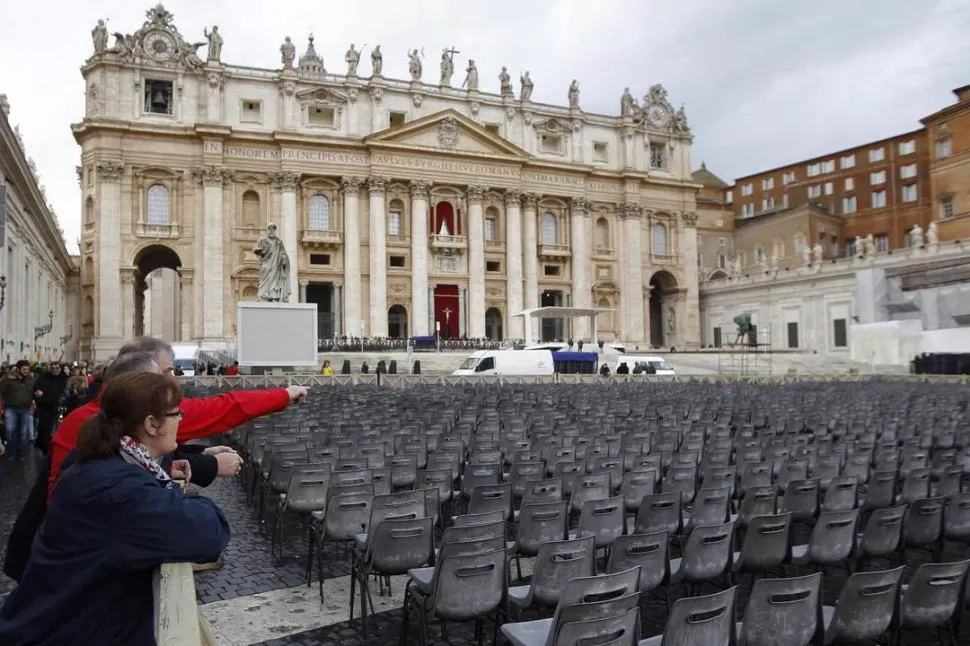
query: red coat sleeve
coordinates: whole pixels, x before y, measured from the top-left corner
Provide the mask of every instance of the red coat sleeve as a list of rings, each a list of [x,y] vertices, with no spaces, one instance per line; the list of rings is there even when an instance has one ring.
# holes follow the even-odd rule
[[[185,399],[180,403],[184,416],[180,423],[176,440],[181,443],[210,436],[227,431],[256,418],[283,410],[289,405],[289,396],[285,389],[269,389],[231,392],[216,396],[198,399]]]

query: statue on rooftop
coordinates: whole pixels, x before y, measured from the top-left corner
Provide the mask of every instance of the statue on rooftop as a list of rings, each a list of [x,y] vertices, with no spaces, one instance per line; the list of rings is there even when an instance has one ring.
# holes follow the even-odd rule
[[[579,108],[580,91],[578,82],[575,78],[569,86],[568,94],[569,108]]]
[[[372,76],[378,77],[382,75],[383,58],[380,45],[376,45],[371,54],[372,70]]]
[[[454,64],[453,59],[455,54],[459,53],[454,47],[443,49],[440,64],[440,75],[439,84],[444,87],[451,87],[451,81],[454,71]]]
[[[470,92],[478,91],[479,85],[479,73],[474,59],[469,59],[468,65],[466,68],[466,77],[462,85]]]
[[[534,84],[530,76],[529,71],[525,71],[523,75],[520,76],[521,91],[520,92],[520,100],[524,102],[531,101],[532,91],[533,93]]]
[[[95,55],[99,55],[103,54],[107,51],[108,41],[108,32],[106,26],[105,21],[99,19],[96,26],[92,31],[92,37]]]
[[[204,36],[208,41],[208,55],[207,60],[216,61],[220,61],[222,47],[224,42],[218,30],[218,26],[213,26],[213,27],[211,32],[204,28]]]
[[[284,70],[292,70],[296,56],[296,50],[295,45],[291,42],[291,37],[287,36],[280,48]]]
[[[500,92],[503,97],[514,97],[514,91],[511,80],[511,77],[508,72],[506,66],[503,66],[499,76],[501,92]]]
[[[420,82],[423,74],[423,64],[421,58],[422,55],[417,48],[408,51],[409,65],[409,72],[412,82]]]
[[[345,56],[345,61],[347,62],[348,66],[347,76],[356,76],[360,58],[360,52],[357,50],[352,42]]]

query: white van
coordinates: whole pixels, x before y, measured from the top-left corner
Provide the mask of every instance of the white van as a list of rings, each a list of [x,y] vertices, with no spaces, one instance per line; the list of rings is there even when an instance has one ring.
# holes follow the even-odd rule
[[[174,367],[181,369],[182,376],[195,376],[195,365],[199,358],[200,346],[196,343],[173,343],[172,347],[174,354]]]
[[[452,375],[552,375],[554,371],[554,364],[551,350],[486,350],[473,352]]]
[[[643,364],[649,369],[641,374],[653,374],[661,376],[672,376],[676,374],[674,370],[662,357],[645,355],[620,355],[615,359],[615,363],[613,367],[613,374],[617,374],[618,369],[624,362],[629,369],[629,374],[632,375],[637,364]]]

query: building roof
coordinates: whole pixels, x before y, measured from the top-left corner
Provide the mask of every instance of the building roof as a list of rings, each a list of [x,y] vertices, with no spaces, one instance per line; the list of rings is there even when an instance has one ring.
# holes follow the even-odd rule
[[[697,182],[707,187],[719,189],[724,189],[729,187],[729,184],[707,169],[706,165],[703,161],[700,168],[692,173],[692,179]]]

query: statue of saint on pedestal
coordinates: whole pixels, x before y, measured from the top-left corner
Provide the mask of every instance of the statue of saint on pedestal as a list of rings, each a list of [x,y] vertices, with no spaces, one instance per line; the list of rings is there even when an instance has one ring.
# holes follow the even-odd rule
[[[296,58],[296,49],[289,36],[287,36],[280,48],[284,70],[292,70],[295,58]]]
[[[95,55],[99,55],[103,54],[107,51],[108,39],[108,32],[104,20],[98,20],[96,27],[92,30],[92,36],[94,47],[94,51]]]
[[[531,96],[534,88],[534,84],[530,76],[529,70],[524,73],[525,74],[520,75],[521,93],[520,91],[520,101],[527,102],[531,100]]]
[[[372,71],[372,76],[378,77],[382,75],[383,58],[380,45],[376,45],[371,53]]]
[[[569,107],[575,109],[579,108],[580,91],[578,81],[574,79],[569,86],[568,95]]]
[[[277,236],[277,226],[271,223],[267,227],[266,234],[259,237],[255,244],[253,251],[260,259],[260,264],[257,300],[264,302],[288,302],[290,297],[290,261],[282,240]]]
[[[930,223],[927,231],[927,235],[928,241],[930,245],[935,245],[939,243],[938,231],[937,227],[937,223],[935,221]]]
[[[462,85],[470,92],[478,91],[479,87],[479,74],[476,63],[473,59],[470,59],[466,68],[466,77]]]
[[[207,60],[215,61],[219,61],[221,56],[221,51],[224,43],[223,39],[219,33],[218,26],[213,26],[212,31],[211,32],[204,28],[204,36],[208,41],[208,56]]]
[[[421,59],[422,53],[417,48],[408,51],[409,65],[409,72],[412,82],[420,82],[423,71],[423,64]]]
[[[348,66],[347,76],[356,77],[360,58],[360,51],[356,50],[354,45],[352,42],[345,56],[345,60]]]

